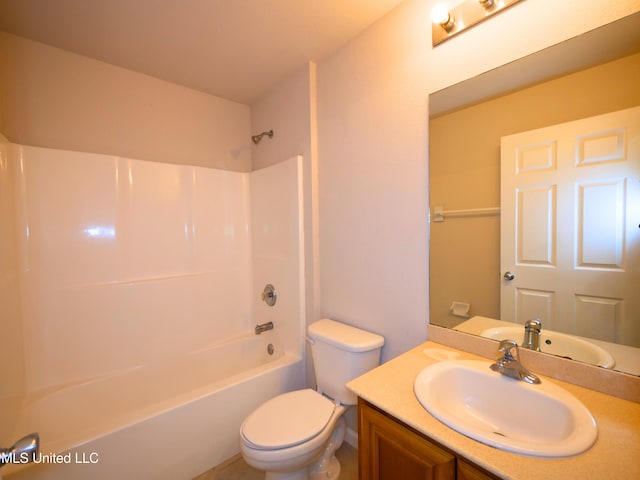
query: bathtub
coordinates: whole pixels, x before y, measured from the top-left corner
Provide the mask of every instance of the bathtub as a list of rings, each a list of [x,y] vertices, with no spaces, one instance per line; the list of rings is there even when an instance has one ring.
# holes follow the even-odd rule
[[[231,457],[239,452],[239,428],[242,421],[250,412],[266,400],[281,393],[303,387],[304,369],[301,357],[282,350],[276,343],[272,331],[258,336],[250,334],[199,350],[178,358],[165,359],[160,363],[138,367],[54,389],[38,392],[26,398],[15,428],[15,439],[34,431],[40,432],[41,452],[38,464],[4,466],[0,472],[5,480],[147,479],[160,480],[190,479]],[[267,352],[270,343],[275,346],[273,355]]]

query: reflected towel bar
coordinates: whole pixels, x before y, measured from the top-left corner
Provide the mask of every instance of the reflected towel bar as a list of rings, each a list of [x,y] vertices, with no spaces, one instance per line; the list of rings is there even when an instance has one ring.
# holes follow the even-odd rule
[[[430,220],[433,222],[442,222],[447,216],[451,217],[462,216],[460,217],[479,216],[491,216],[500,214],[500,207],[475,208],[473,209],[446,210],[441,206],[435,206],[433,209],[433,215]]]

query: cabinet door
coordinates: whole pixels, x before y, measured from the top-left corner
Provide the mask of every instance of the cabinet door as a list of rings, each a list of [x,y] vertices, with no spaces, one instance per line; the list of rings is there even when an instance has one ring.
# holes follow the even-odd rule
[[[496,477],[490,475],[480,470],[476,467],[459,458],[458,459],[457,480],[494,480]]]
[[[454,456],[428,441],[416,433],[393,420],[370,406],[365,402],[359,399],[359,480],[455,480],[456,460]]]

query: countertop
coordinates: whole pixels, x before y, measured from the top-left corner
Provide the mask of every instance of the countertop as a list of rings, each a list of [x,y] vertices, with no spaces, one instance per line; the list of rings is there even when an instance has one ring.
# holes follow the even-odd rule
[[[491,363],[488,359],[429,341],[347,383],[347,387],[359,396],[476,464],[505,479],[531,480],[604,479],[640,479],[640,404],[608,395],[554,379],[540,376],[543,381],[548,381],[560,386],[578,398],[589,410],[595,419],[598,427],[598,437],[594,445],[584,453],[571,457],[547,459],[510,453],[490,447],[456,432],[433,417],[420,405],[413,392],[414,379],[420,371],[429,365],[450,358],[482,360]]]

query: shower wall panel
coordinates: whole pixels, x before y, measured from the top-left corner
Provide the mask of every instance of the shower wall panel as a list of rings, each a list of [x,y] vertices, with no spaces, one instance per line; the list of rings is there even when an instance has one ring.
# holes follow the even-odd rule
[[[5,366],[0,383],[0,440],[8,439],[8,435],[17,419],[14,413],[20,405],[22,396],[24,392],[24,362],[22,332],[20,308],[20,294],[18,286],[18,272],[16,234],[14,218],[14,207],[12,171],[8,156],[10,143],[0,134],[0,363]]]
[[[302,320],[305,314],[304,291],[305,286],[304,267],[303,205],[302,182],[302,157],[298,156],[251,173],[251,224],[253,288],[253,305],[254,319],[256,323],[274,322],[275,327],[273,333],[286,350],[303,356],[304,346]],[[261,300],[261,293],[268,282],[276,288],[278,298],[275,305],[271,307]]]
[[[251,324],[251,259],[249,174],[180,165],[163,164],[103,155],[13,145],[10,157],[13,165],[16,206],[16,224],[22,307],[26,390],[31,392],[137,367],[158,358],[181,354],[244,333]]]

